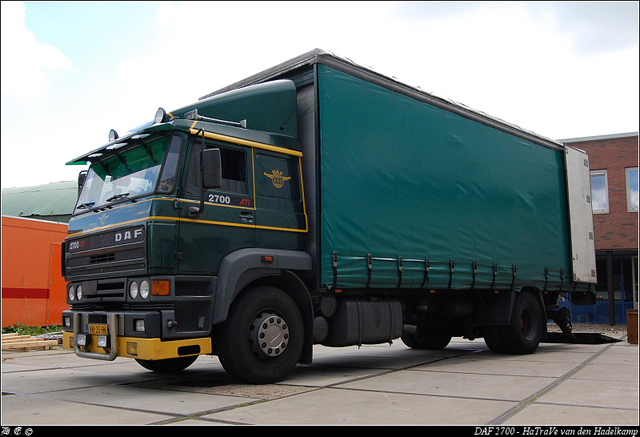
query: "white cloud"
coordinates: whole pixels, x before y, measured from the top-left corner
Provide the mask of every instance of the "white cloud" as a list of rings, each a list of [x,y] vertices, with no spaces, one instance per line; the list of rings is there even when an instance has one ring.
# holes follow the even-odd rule
[[[7,93],[23,101],[37,101],[50,85],[48,74],[57,70],[73,70],[73,64],[66,56],[53,46],[38,42],[34,34],[25,28],[25,7],[23,3],[2,1],[1,7],[1,93]]]

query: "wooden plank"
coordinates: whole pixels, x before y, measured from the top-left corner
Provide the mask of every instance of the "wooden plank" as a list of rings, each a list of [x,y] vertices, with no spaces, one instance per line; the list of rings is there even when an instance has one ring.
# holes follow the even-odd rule
[[[2,350],[20,350],[27,351],[30,349],[48,349],[52,346],[58,344],[58,340],[46,340],[27,336],[26,335],[27,339],[22,339],[14,341],[2,341]]]
[[[2,344],[11,343],[13,343],[27,341],[31,340],[33,338],[30,336],[18,336],[20,337],[15,337],[7,339],[2,339]],[[33,339],[36,340],[38,339]]]
[[[29,335],[19,335],[16,333],[10,333],[6,334],[2,334],[2,341],[9,340],[18,339],[31,338],[31,336]]]

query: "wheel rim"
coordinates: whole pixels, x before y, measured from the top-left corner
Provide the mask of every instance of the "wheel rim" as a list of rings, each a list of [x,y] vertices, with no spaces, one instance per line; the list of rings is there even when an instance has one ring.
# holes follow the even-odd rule
[[[531,309],[527,307],[523,311],[521,315],[520,322],[520,328],[523,338],[529,341],[535,339],[537,335],[536,325],[534,320],[534,316]]]
[[[284,318],[274,313],[265,311],[258,314],[253,320],[250,326],[249,333],[249,341],[253,354],[260,359],[269,359],[277,357],[286,349],[289,339],[289,328]]]

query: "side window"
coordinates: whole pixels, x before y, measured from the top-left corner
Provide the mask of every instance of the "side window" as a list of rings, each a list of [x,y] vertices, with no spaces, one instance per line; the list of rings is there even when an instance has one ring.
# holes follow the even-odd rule
[[[607,170],[590,171],[591,183],[592,205],[593,213],[598,214],[609,213],[609,207],[607,174]]]
[[[200,194],[201,179],[200,174],[200,154],[202,147],[199,142],[192,145],[188,163],[185,185],[185,190],[188,195],[199,196]]]
[[[176,135],[174,135],[171,139],[160,178],[158,182],[157,191],[164,193],[169,193],[173,191],[175,187],[177,168],[180,155],[180,150],[182,143],[182,138]]]
[[[240,194],[247,194],[247,189],[246,155],[245,152],[233,149],[228,149],[220,147],[222,166],[222,185],[221,190]]]
[[[222,191],[244,195],[248,194],[246,155],[245,151],[220,146],[212,144],[205,144],[206,148],[213,147],[220,148],[222,169],[222,185],[219,191]],[[186,184],[185,184],[187,194],[196,196],[200,196],[200,154],[203,146],[198,142],[193,144],[191,153],[188,164]]]

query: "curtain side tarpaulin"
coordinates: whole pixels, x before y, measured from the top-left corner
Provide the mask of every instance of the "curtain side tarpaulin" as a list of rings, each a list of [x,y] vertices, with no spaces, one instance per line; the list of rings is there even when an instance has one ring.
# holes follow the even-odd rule
[[[318,93],[320,138],[321,204],[320,231],[322,284],[331,287],[392,287],[468,289],[472,288],[519,289],[525,284],[556,291],[562,284],[567,292],[571,283],[564,153],[543,147],[389,90],[323,65],[318,65]]]

